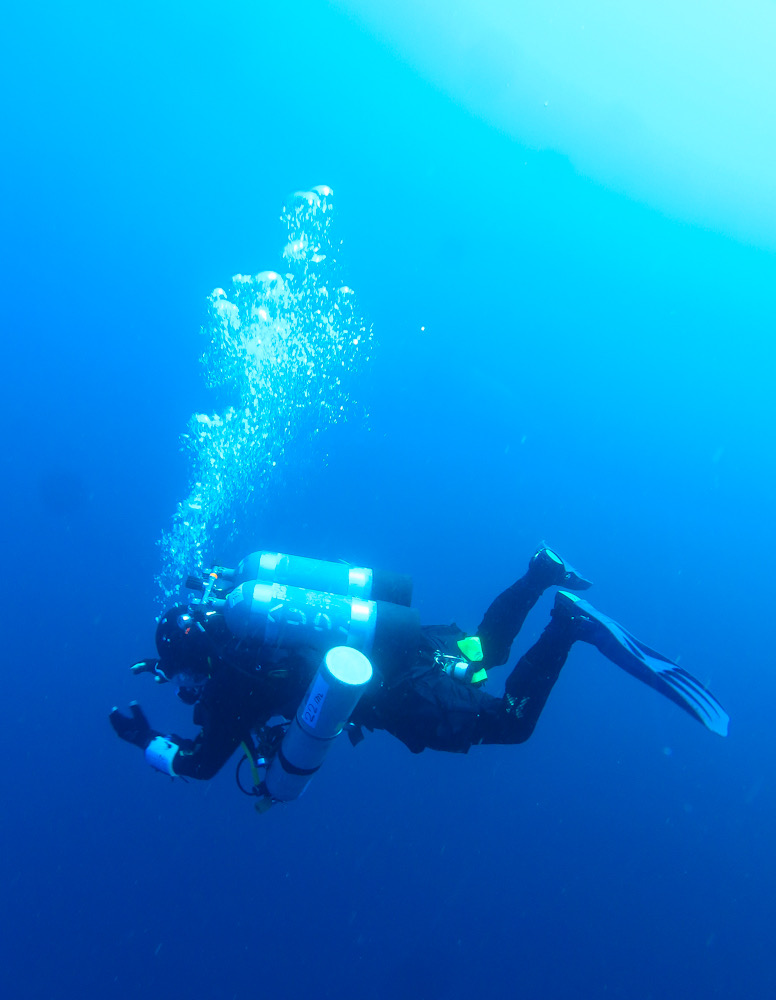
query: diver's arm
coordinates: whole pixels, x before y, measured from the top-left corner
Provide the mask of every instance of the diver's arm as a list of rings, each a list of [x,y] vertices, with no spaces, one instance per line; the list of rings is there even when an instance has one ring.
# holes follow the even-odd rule
[[[174,775],[188,777],[200,780],[208,780],[217,774],[248,734],[233,730],[229,731],[209,726],[202,730],[194,740],[181,741],[174,749],[167,749],[160,743],[156,744],[163,757],[165,753],[172,753],[171,766]],[[149,760],[150,748],[146,751],[146,758],[153,766],[153,761]]]
[[[120,738],[144,751],[147,762],[156,769],[173,777],[180,772],[174,767],[174,759],[181,749],[193,743],[173,734],[167,736],[151,728],[143,710],[137,702],[131,702],[130,707],[130,716],[124,716],[116,706],[109,715],[111,726]]]
[[[194,709],[194,723],[201,728],[195,740],[182,743],[173,764],[175,773],[200,780],[207,780],[216,775],[244,740],[250,739],[251,730],[273,713],[258,689],[257,678],[224,668],[207,682]]]
[[[174,734],[166,735],[151,728],[143,711],[136,701],[130,704],[130,715],[124,715],[115,707],[110,714],[109,720],[114,730],[120,738],[144,751],[145,759],[153,768],[172,777],[183,776],[206,780],[214,776],[226,762],[245,737],[242,730],[222,725],[217,717],[211,717],[194,740],[183,738]]]

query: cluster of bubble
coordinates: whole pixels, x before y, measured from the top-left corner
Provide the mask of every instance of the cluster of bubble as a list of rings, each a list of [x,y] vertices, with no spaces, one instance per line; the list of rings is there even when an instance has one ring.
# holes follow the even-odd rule
[[[323,186],[295,194],[281,214],[289,237],[283,252],[286,274],[266,270],[254,276],[234,275],[229,293],[217,287],[208,298],[208,316],[203,330],[208,342],[202,359],[207,383],[230,402],[220,414],[194,413],[183,441],[192,467],[188,498],[179,505],[170,528],[159,540],[163,564],[157,579],[165,604],[175,596],[187,574],[202,568],[215,555],[215,548],[231,539],[256,498],[266,494],[292,453],[300,453],[323,429],[347,419],[355,406],[351,391],[355,377],[369,360],[373,334],[358,314],[353,290],[338,282],[338,243],[333,238],[332,190]]]

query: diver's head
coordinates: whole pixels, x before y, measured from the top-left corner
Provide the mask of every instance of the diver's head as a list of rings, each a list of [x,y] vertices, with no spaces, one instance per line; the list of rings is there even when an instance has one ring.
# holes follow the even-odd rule
[[[169,678],[183,674],[193,677],[205,677],[210,673],[213,662],[218,656],[213,642],[223,628],[222,615],[196,606],[178,605],[166,611],[158,623],[155,639],[162,672]]]

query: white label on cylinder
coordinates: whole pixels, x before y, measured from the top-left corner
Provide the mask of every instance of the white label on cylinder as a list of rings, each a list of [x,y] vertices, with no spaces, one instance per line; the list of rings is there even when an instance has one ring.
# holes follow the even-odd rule
[[[314,730],[320,714],[320,712],[330,688],[330,686],[319,672],[306,703],[300,715],[300,720],[304,722],[307,727]]]

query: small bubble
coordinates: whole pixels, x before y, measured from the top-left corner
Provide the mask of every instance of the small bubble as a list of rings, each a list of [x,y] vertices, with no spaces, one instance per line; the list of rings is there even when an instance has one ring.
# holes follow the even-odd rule
[[[202,566],[218,542],[223,545],[237,532],[251,497],[271,488],[274,472],[296,450],[282,448],[281,442],[312,440],[325,425],[345,420],[352,409],[348,389],[351,380],[368,360],[372,332],[356,314],[355,296],[351,287],[334,283],[336,252],[342,241],[332,239],[331,189],[321,185],[309,192],[296,192],[281,215],[288,229],[283,253],[291,272],[283,276],[273,270],[234,275],[229,292],[217,287],[209,296],[203,361],[206,385],[232,395],[234,404],[219,414],[195,413],[191,419],[186,444],[194,475],[187,500],[179,505],[171,527],[159,540],[164,568],[157,578],[163,595],[170,598],[188,573]]]

